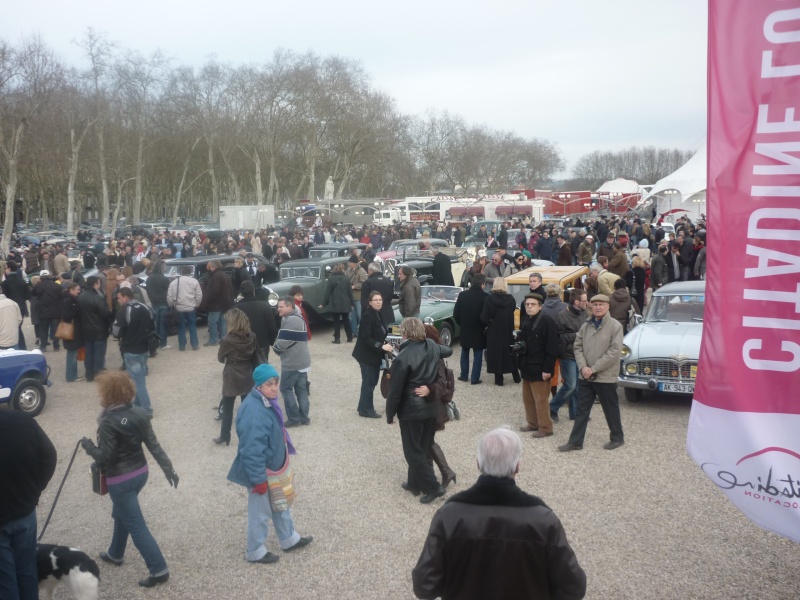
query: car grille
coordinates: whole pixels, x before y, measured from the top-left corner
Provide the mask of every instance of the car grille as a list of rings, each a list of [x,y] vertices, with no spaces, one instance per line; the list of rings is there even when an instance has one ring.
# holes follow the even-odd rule
[[[636,361],[638,369],[637,376],[645,378],[656,378],[660,381],[682,381],[684,380],[695,381],[691,376],[691,370],[692,366],[697,367],[698,361],[677,361],[669,359],[649,359]]]

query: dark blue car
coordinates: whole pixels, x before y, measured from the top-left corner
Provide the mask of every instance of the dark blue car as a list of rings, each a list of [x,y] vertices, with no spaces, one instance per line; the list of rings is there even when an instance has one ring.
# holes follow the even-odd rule
[[[0,352],[0,403],[10,402],[13,408],[35,417],[43,410],[46,399],[46,391],[45,386],[50,386],[49,376],[50,370],[43,354],[38,351],[7,350]]]

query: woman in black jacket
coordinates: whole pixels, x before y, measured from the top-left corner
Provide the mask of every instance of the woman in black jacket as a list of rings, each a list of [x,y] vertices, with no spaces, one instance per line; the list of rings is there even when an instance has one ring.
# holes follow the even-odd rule
[[[507,291],[507,283],[503,277],[496,277],[494,281],[491,293],[487,295],[481,316],[481,320],[486,327],[486,355],[487,372],[495,374],[495,385],[502,386],[504,382],[503,373],[511,373],[515,382],[519,384],[520,378],[511,356],[510,347],[513,343],[515,300]]]
[[[61,320],[74,325],[74,335],[72,340],[62,340],[64,347],[67,351],[66,356],[66,382],[72,382],[81,381],[85,378],[78,376],[78,367],[77,352],[84,344],[79,310],[77,298],[81,291],[80,285],[75,282],[71,282],[66,285],[65,289],[62,293],[61,310]]]
[[[392,351],[392,346],[384,342],[388,331],[380,313],[383,303],[383,299],[381,293],[377,291],[370,292],[367,310],[362,315],[355,346],[352,355],[360,363],[362,380],[359,401],[357,409],[359,416],[369,418],[379,418],[381,415],[375,411],[373,401],[374,390],[379,381],[381,361],[385,353]]]
[[[339,344],[340,340],[341,323],[343,320],[347,342],[353,342],[353,334],[349,319],[349,314],[354,302],[351,282],[344,272],[346,263],[339,263],[333,269],[326,285],[323,302],[319,307],[327,306],[334,322],[334,338],[332,343]]]
[[[169,483],[177,489],[179,479],[168,457],[160,445],[152,429],[150,418],[144,410],[132,404],[136,391],[133,381],[125,372],[111,371],[97,377],[102,410],[98,418],[97,445],[85,436],[81,441],[81,446],[104,472],[113,507],[114,531],[108,551],[100,552],[100,558],[104,561],[116,565],[122,564],[129,535],[133,540],[149,570],[149,576],[139,581],[140,586],[151,587],[169,580],[169,571],[165,560],[144,519],[137,497],[148,480],[148,467],[142,445],[146,446],[165,474]]]

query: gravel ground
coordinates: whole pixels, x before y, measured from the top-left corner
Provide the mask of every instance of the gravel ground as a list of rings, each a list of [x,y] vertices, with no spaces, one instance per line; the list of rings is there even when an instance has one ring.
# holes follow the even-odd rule
[[[442,501],[426,506],[399,488],[406,475],[398,426],[356,416],[360,376],[349,345],[331,346],[330,327],[317,326],[311,344],[312,364],[311,426],[290,430],[299,452],[293,460],[299,495],[292,512],[298,532],[315,536],[312,546],[293,554],[281,554],[272,530],[268,548],[283,555],[276,565],[256,565],[245,562],[246,490],[225,480],[235,453],[236,437],[230,447],[216,447],[211,440],[219,431],[211,409],[220,398],[222,368],[212,347],[179,354],[176,347],[151,360],[148,387],[155,410],[154,429],[181,478],[178,490],[171,489],[152,458],[150,481],[139,498],[146,518],[172,570],[169,583],[148,591],[135,583],[147,573],[142,559],[130,543],[122,568],[100,563],[102,598],[259,599],[279,593],[269,590],[273,586],[295,598],[413,598],[410,573],[422,547],[431,518]],[[588,599],[741,598],[797,598],[800,547],[760,529],[740,514],[687,456],[685,442],[690,403],[682,398],[650,399],[636,405],[620,400],[627,445],[611,453],[601,449],[609,434],[599,406],[595,407],[583,451],[563,455],[556,450],[569,436],[570,422],[563,418],[553,437],[536,440],[525,434],[519,486],[543,498],[559,516],[588,578]],[[521,390],[507,379],[506,386],[457,384],[456,399],[463,417],[436,437],[458,475],[455,491],[470,486],[476,478],[475,445],[482,432],[503,424],[522,424]],[[58,448],[59,465],[37,511],[41,528],[78,439],[95,434],[99,402],[91,383],[64,384],[65,352],[46,354],[53,373],[46,408],[37,419]],[[91,493],[87,456],[80,450],[43,541],[78,547],[94,557],[109,544],[112,528],[110,499]],[[117,368],[121,362],[115,344],[109,344],[108,367]],[[68,598],[67,590],[59,590],[56,598]],[[208,339],[204,327],[200,332],[201,343]]]

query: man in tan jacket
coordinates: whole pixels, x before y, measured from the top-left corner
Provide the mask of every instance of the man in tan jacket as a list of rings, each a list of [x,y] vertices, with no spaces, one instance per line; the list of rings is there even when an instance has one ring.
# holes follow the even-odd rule
[[[600,265],[601,269],[597,277],[598,289],[600,293],[609,297],[614,294],[614,282],[621,277],[608,270],[609,260],[604,256],[598,257],[598,264]]]
[[[574,353],[579,372],[578,397],[574,426],[567,444],[558,447],[560,451],[565,452],[582,449],[586,430],[595,396],[598,396],[610,430],[610,441],[603,446],[606,450],[612,450],[624,445],[624,436],[621,421],[617,391],[617,382],[620,358],[623,341],[623,329],[621,324],[609,315],[610,301],[607,295],[597,294],[591,300],[592,318],[582,325],[577,334],[574,344]]]
[[[360,323],[362,311],[361,300],[361,288],[363,283],[368,277],[366,271],[361,267],[358,255],[351,255],[347,267],[346,274],[350,282],[354,301],[354,305],[350,310],[349,318],[353,335],[357,335],[358,327]]]

